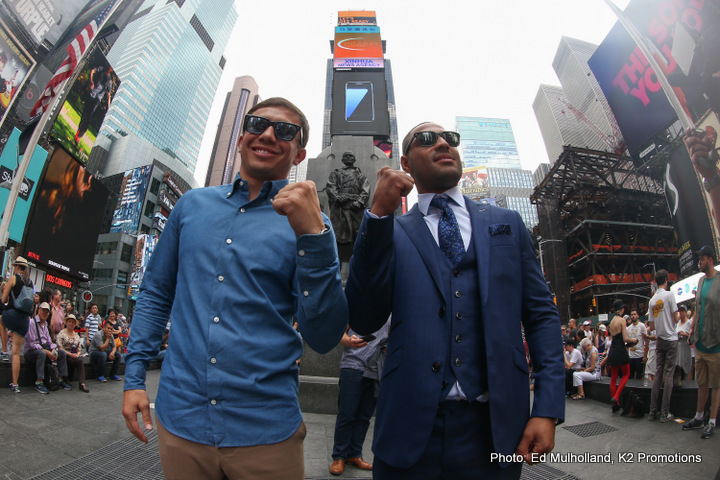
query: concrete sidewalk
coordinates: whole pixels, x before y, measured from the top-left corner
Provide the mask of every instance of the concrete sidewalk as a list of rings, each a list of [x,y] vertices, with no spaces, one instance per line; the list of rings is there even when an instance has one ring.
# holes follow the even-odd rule
[[[59,391],[43,396],[27,386],[18,394],[13,394],[7,387],[0,390],[0,479],[19,480],[34,478],[43,479],[86,479],[99,480],[106,478],[140,480],[162,478],[154,434],[149,445],[145,445],[130,436],[120,412],[122,397],[122,382],[98,383],[92,379],[87,385],[92,391],[88,394],[79,391],[75,382],[71,392]],[[561,457],[540,465],[523,468],[523,479],[560,479],[655,478],[714,479],[720,467],[720,429],[712,439],[700,440],[701,430],[682,432],[680,424],[673,422],[662,424],[641,419],[630,419],[611,413],[608,405],[587,399],[580,401],[567,400],[566,422],[557,428],[555,452]],[[370,478],[369,473],[349,466],[340,478],[329,475],[335,418],[331,415],[305,414],[307,433],[305,444],[305,469],[307,479],[348,478]],[[148,388],[151,393],[156,391],[160,371],[149,371]],[[372,462],[370,448],[371,426],[364,452],[365,459]],[[612,463],[600,463],[608,458]]]

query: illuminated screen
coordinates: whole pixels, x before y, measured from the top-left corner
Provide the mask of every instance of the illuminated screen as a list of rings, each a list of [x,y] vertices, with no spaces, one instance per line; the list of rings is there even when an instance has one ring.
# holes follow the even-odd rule
[[[82,166],[61,148],[57,148],[51,158],[43,179],[40,184],[39,193],[32,213],[23,251],[27,258],[35,262],[54,267],[75,277],[86,280],[90,279],[97,240],[109,191]]]
[[[333,107],[331,117],[331,135],[372,135],[385,138],[389,137],[389,117],[384,72],[375,72],[361,71],[353,72],[335,71],[333,78]]]
[[[384,64],[382,46],[379,27],[375,26],[340,26],[335,29],[334,64],[334,68],[383,68]]]
[[[338,11],[338,25],[356,25],[360,24],[367,25],[376,25],[376,11]]]

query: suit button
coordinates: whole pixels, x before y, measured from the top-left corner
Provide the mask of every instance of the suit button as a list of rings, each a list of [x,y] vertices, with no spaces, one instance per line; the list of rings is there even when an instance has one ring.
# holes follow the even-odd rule
[[[447,381],[445,381],[443,380],[441,384],[441,390],[444,390],[447,386],[448,385]]]
[[[460,358],[456,358],[455,361],[455,366],[459,367],[459,365],[460,367],[462,362],[461,362]]]
[[[462,339],[461,335],[456,335],[455,338],[456,343],[461,343]]]
[[[455,269],[453,270],[453,274],[455,277],[459,277],[460,275],[460,274],[459,270]]]
[[[462,312],[457,312],[456,314],[456,318],[459,320],[463,318],[463,316],[464,316]]]
[[[432,366],[432,370],[434,373],[438,373],[440,371],[441,367],[441,363],[439,362],[435,362]]]
[[[445,307],[441,307],[439,310],[439,316],[441,317],[445,315],[446,311]]]
[[[454,292],[456,293],[454,294],[456,298],[460,298],[462,295],[462,293],[458,290]]]

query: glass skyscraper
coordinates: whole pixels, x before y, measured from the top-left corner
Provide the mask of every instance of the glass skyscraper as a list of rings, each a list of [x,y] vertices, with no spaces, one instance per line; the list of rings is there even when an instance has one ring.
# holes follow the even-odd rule
[[[536,209],[530,202],[529,198],[533,190],[532,173],[527,170],[522,170],[512,127],[508,119],[458,116],[456,120],[456,130],[460,133],[461,141],[460,147],[464,169],[478,169],[478,176],[487,175],[487,195],[492,198],[499,204],[519,212],[526,226],[531,229],[538,222]]]
[[[100,133],[110,138],[117,138],[129,133],[136,135],[164,151],[191,172],[195,171],[205,126],[225,62],[223,52],[238,15],[232,0],[146,0],[114,44],[107,57],[122,82],[109,110]],[[105,175],[121,172],[110,164],[103,167]]]
[[[464,168],[484,166],[491,167],[521,169],[520,161],[510,121],[506,119],[479,117],[465,117],[457,116],[456,121],[456,130],[461,134],[461,151]]]

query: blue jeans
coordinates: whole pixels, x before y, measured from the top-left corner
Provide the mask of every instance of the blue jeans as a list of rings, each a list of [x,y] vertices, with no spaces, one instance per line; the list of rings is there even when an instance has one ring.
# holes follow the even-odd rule
[[[108,353],[100,351],[94,351],[90,353],[90,361],[95,364],[96,368],[96,377],[101,376],[105,376],[106,366],[108,358]],[[110,374],[111,376],[116,375],[120,367],[121,355],[120,353],[116,352],[111,368]]]
[[[371,418],[374,412],[377,400],[374,395],[374,386],[372,380],[363,378],[363,371],[348,369],[341,369],[340,373],[338,403],[338,412],[336,420],[333,451],[332,455],[333,459],[342,459],[362,457],[362,448]]]

